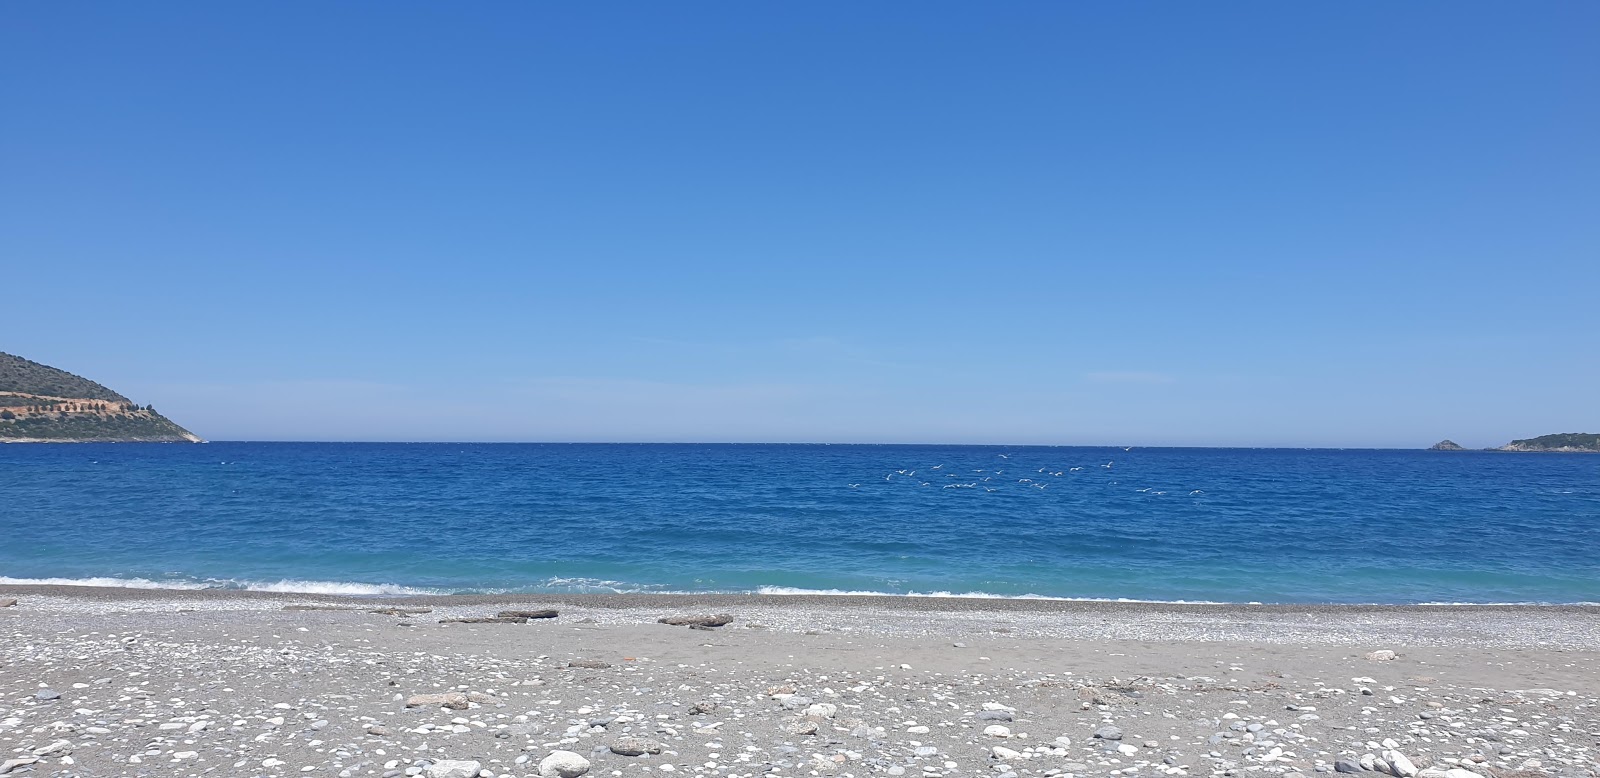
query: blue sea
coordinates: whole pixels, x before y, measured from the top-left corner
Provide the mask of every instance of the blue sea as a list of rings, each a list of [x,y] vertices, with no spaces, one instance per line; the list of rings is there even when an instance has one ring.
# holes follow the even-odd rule
[[[1345,450],[834,445],[209,443],[208,445],[0,445],[0,583],[56,583],[350,593],[629,592],[860,593],[1246,603],[1600,603],[1600,456]]]

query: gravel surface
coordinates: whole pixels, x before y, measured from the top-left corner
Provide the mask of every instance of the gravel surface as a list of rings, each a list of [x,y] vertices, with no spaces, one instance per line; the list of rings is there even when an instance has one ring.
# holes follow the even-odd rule
[[[236,592],[0,587],[0,642],[0,774],[40,776],[648,776],[958,776],[1301,775],[1342,770],[1368,778],[1516,778],[1600,776],[1600,609],[1575,607],[1341,607],[1195,606],[926,598],[644,596],[353,598]],[[720,627],[668,626],[661,618],[721,614],[734,618]],[[499,622],[440,622],[557,609],[555,619],[512,615]]]

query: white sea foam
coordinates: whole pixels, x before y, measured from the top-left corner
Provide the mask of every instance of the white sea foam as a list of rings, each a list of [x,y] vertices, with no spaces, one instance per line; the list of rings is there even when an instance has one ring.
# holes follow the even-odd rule
[[[409,587],[392,584],[377,584],[354,582],[314,581],[285,579],[276,581],[249,581],[210,579],[203,581],[184,579],[154,580],[142,578],[91,577],[81,578],[16,578],[0,576],[0,585],[34,585],[186,590],[236,590],[283,593],[351,595],[356,596],[395,596],[441,594],[447,591]]]
[[[626,594],[649,593],[665,593],[664,588],[656,585],[582,577],[552,577],[539,585],[538,590],[563,593],[611,593]],[[500,590],[505,593],[514,590]]]
[[[215,588],[242,589],[249,591],[370,596],[394,596],[444,594],[448,591],[403,586],[394,584],[375,584],[354,582],[288,580],[281,580],[276,582],[247,581],[243,582],[221,582],[225,585]]]
[[[146,589],[200,589],[215,588],[203,583],[179,580],[161,581],[139,578],[91,577],[85,578],[16,578],[0,576],[0,585],[38,585],[61,586],[104,587]]]

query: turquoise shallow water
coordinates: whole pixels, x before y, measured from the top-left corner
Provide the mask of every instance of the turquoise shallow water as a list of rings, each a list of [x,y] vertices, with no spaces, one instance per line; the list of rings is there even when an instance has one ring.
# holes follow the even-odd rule
[[[1387,451],[924,446],[209,443],[205,445],[0,445],[0,583],[55,581],[387,594],[408,592],[821,591],[1238,602],[1359,603],[1600,602],[1600,456]]]

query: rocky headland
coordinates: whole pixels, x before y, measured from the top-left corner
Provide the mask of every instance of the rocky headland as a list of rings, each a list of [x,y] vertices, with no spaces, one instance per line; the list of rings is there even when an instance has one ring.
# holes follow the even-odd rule
[[[127,397],[95,382],[62,370],[6,353],[0,353],[0,443],[99,442],[201,442],[200,438],[155,411],[152,406],[135,404]]]

